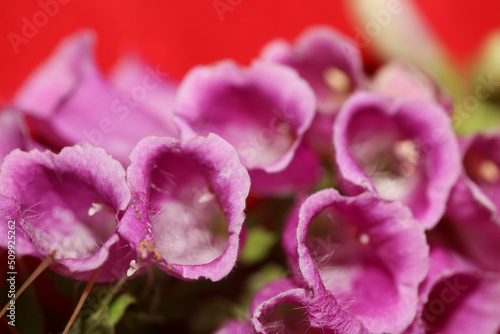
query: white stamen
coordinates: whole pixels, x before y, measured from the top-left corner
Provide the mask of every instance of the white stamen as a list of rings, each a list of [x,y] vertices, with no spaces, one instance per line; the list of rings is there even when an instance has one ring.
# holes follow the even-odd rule
[[[139,268],[139,266],[137,266],[137,264],[135,260],[131,260],[130,264],[130,268],[127,271],[127,277],[131,277]]]
[[[89,207],[88,214],[90,216],[92,216],[102,209],[104,208],[104,204],[92,203],[92,207],[90,209]]]

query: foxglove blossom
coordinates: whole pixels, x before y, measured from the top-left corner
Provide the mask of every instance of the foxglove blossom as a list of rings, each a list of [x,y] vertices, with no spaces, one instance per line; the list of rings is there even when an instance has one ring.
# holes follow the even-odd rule
[[[296,237],[283,240],[289,244],[286,249],[293,249],[296,243],[296,254],[288,254],[298,261],[299,278],[294,279],[306,289],[311,300],[308,313],[315,321],[328,323],[328,328],[335,330],[339,333],[401,333],[411,322],[416,314],[418,284],[425,278],[428,267],[428,251],[423,228],[412,216],[410,211],[400,203],[383,200],[371,192],[352,197],[343,197],[335,189],[326,189],[307,198],[300,208],[298,220],[288,223],[286,229],[296,230]]]
[[[460,143],[460,147],[463,169],[461,176],[450,197],[450,206],[454,209],[447,212],[448,216],[452,218],[458,219],[466,217],[471,218],[479,212],[472,212],[473,208],[489,212],[490,218],[494,220],[498,220],[498,214],[500,207],[500,142],[500,135],[496,134],[484,135],[478,134],[470,137],[461,139]]]
[[[388,200],[397,200],[409,206],[414,216],[427,228],[432,228],[443,215],[450,191],[460,175],[460,160],[458,146],[450,125],[450,120],[442,108],[431,102],[423,100],[395,100],[375,93],[361,92],[352,96],[342,109],[335,124],[333,140],[335,151],[335,160],[340,180],[341,189],[352,196],[364,191],[371,191]]]
[[[15,150],[5,158],[0,174],[0,202],[3,218],[16,222],[16,250],[19,255],[27,255],[43,258],[55,250],[55,260],[51,266],[56,271],[65,276],[83,280],[88,279],[92,271],[102,266],[98,281],[105,281],[117,279],[123,275],[131,260],[132,249],[116,233],[118,220],[130,201],[130,192],[126,183],[125,172],[121,165],[102,149],[86,145],[64,148],[58,155],[49,151],[41,152],[37,150],[26,152]],[[6,239],[2,238],[1,246],[6,247]],[[7,224],[2,224],[1,228],[5,231]]]
[[[500,272],[500,263],[497,258],[500,253],[500,220],[499,216],[500,200],[498,193],[500,189],[500,172],[499,168],[500,158],[498,151],[500,147],[500,136],[496,134],[484,135],[478,134],[467,138],[463,138],[460,142],[461,154],[463,167],[461,176],[451,192],[445,215],[446,222],[450,225],[456,239],[464,245],[462,251],[486,269]]]
[[[292,45],[284,40],[277,40],[270,43],[262,50],[261,57],[265,60],[285,65],[295,69],[310,85],[314,91],[317,101],[317,112],[307,138],[311,140],[314,146],[323,151],[329,151],[331,146],[324,138],[331,138],[334,119],[344,101],[355,91],[363,86],[364,78],[360,53],[354,42],[328,27],[322,26],[308,29]]]
[[[308,85],[291,70],[282,66],[255,61],[248,69],[229,61],[224,61],[213,66],[197,67],[187,74],[180,86],[175,107],[182,139],[187,139],[199,135],[206,135],[211,132],[218,134],[235,147],[243,163],[248,170],[255,185],[252,190],[256,192],[268,193],[279,187],[274,183],[268,189],[266,183],[276,181],[275,177],[277,173],[284,173],[280,178],[284,183],[281,188],[291,187],[294,177],[287,180],[287,174],[297,172],[286,168],[291,165],[300,168],[301,160],[292,162],[304,134],[309,127],[314,116],[315,108],[314,95]],[[313,185],[317,179],[314,172],[309,174],[308,184]],[[308,154],[308,158],[315,158],[313,154]]]
[[[127,170],[129,186],[132,192],[132,200],[122,220],[119,231],[132,245],[137,250],[141,261],[153,261],[166,272],[182,279],[191,280],[206,278],[216,281],[221,279],[231,271],[235,263],[239,249],[240,234],[244,220],[245,201],[250,187],[248,172],[240,162],[237,154],[233,147],[217,135],[211,134],[206,137],[195,137],[184,142],[170,137],[147,137],[136,146],[131,155],[131,164]]]
[[[93,36],[85,32],[80,32],[63,41],[52,55],[27,81],[15,97],[14,106],[25,113],[33,126],[35,135],[57,148],[84,142],[104,148],[124,165],[128,165],[128,156],[137,142],[148,135],[176,135],[163,125],[155,114],[137,103],[147,97],[149,91],[154,90],[162,80],[160,73],[153,71],[137,86],[128,93],[124,93],[110,86],[98,71],[92,54]]]
[[[430,269],[427,277],[419,289],[419,305],[417,315],[412,325],[403,333],[407,334],[428,333],[450,334],[459,333],[469,334],[480,333],[496,333],[500,328],[500,275],[482,271],[448,246],[431,243],[430,258]]]

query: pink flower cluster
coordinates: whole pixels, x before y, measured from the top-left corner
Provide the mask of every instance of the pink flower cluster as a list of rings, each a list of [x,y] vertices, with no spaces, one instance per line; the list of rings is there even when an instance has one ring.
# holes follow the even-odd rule
[[[0,160],[0,209],[4,221],[0,226],[6,236],[7,220],[18,221],[17,254],[43,258],[55,251],[54,271],[71,278],[87,280],[95,269],[102,267],[98,281],[113,281],[125,275],[140,275],[143,267],[154,264],[169,274],[184,280],[221,280],[233,270],[245,240],[245,211],[248,194],[263,201],[270,197],[291,196],[296,200],[281,235],[290,276],[271,283],[255,295],[247,318],[226,322],[217,334],[325,333],[497,333],[500,326],[500,135],[494,134],[457,138],[451,126],[452,101],[443,89],[425,72],[402,63],[390,63],[370,77],[364,73],[359,51],[353,42],[327,27],[310,28],[292,44],[279,40],[266,45],[260,57],[246,67],[229,60],[193,68],[180,83],[173,82],[159,67],[150,67],[132,58],[122,61],[106,79],[98,70],[92,55],[93,36],[85,32],[66,38],[49,59],[39,67],[0,114]],[[0,239],[0,247],[7,248],[7,239]]]

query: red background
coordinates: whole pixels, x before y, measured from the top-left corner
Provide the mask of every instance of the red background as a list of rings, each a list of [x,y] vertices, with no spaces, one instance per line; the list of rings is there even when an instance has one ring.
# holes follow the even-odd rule
[[[231,11],[227,11],[222,22],[213,6],[214,0],[150,0],[141,2],[129,0],[66,0],[68,4],[61,4],[57,14],[50,18],[45,26],[40,27],[38,33],[25,44],[19,44],[19,53],[15,52],[7,36],[11,32],[22,36],[23,16],[33,22],[33,16],[42,9],[38,1],[14,1],[0,0],[0,102],[9,100],[26,77],[51,51],[61,38],[80,28],[87,27],[96,31],[98,36],[97,57],[102,68],[106,70],[126,51],[136,51],[152,64],[159,64],[174,77],[180,78],[191,66],[201,63],[207,63],[224,58],[232,58],[244,63],[257,56],[262,46],[270,40],[277,37],[294,38],[307,26],[318,23],[331,25],[345,33],[353,35],[355,24],[347,15],[346,0],[244,0]],[[471,0],[411,0],[416,3],[441,42],[447,47],[453,57],[462,63],[471,58],[485,36],[500,25],[500,2],[496,0],[475,1]],[[239,0],[219,0],[228,3],[235,3]]]

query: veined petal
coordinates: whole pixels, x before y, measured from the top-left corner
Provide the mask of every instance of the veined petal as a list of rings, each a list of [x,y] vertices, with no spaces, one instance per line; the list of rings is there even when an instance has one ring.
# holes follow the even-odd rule
[[[364,191],[374,192],[385,199],[399,201],[409,206],[414,216],[427,228],[432,228],[439,220],[443,214],[450,191],[460,175],[460,159],[458,145],[450,124],[450,120],[440,106],[426,100],[394,100],[375,93],[361,92],[353,95],[340,112],[335,123],[333,140],[335,151],[335,159],[340,179],[341,188],[348,194],[357,194]]]
[[[2,203],[7,204],[3,210],[8,213],[7,219],[15,221],[19,232],[17,240],[25,244],[29,243],[33,246],[18,249],[19,254],[44,257],[55,250],[55,262],[50,266],[56,271],[66,276],[78,279],[88,279],[92,271],[103,265],[98,281],[104,281],[116,279],[123,275],[130,262],[132,249],[123,243],[115,232],[119,216],[129,203],[130,193],[125,178],[125,172],[122,166],[102,149],[86,145],[64,148],[58,155],[48,151],[42,152],[35,150],[28,152],[14,151],[5,158],[0,174],[0,188],[2,192]]]
[[[235,147],[244,165],[250,170],[259,170],[269,174],[280,172],[286,169],[292,161],[304,134],[310,125],[315,113],[315,101],[313,93],[307,84],[293,71],[283,66],[264,62],[254,62],[248,69],[229,61],[224,61],[213,66],[197,67],[187,74],[179,89],[176,104],[176,112],[182,138],[186,139],[198,135],[206,135],[211,132],[218,134]]]
[[[131,164],[128,170],[128,181],[132,194],[132,201],[123,218],[119,231],[133,246],[143,259],[152,258],[160,268],[173,275],[188,280],[195,280],[203,277],[215,281],[221,279],[231,271],[235,263],[239,250],[240,234],[244,220],[245,201],[249,191],[250,181],[247,171],[240,162],[237,154],[233,147],[217,135],[211,134],[206,137],[196,137],[184,142],[170,137],[147,137],[138,144],[131,155]]]
[[[403,331],[412,322],[417,310],[418,286],[425,277],[428,267],[428,250],[423,229],[419,223],[413,219],[410,211],[400,203],[386,201],[371,193],[367,193],[354,197],[343,197],[335,189],[327,189],[311,195],[301,206],[297,231],[299,267],[304,288],[311,294],[315,310],[310,311],[318,318],[322,317],[323,310],[330,309],[331,314],[340,314],[336,317],[342,320],[337,323],[340,329],[344,321],[354,323],[359,320],[368,331],[376,333],[395,333]]]

